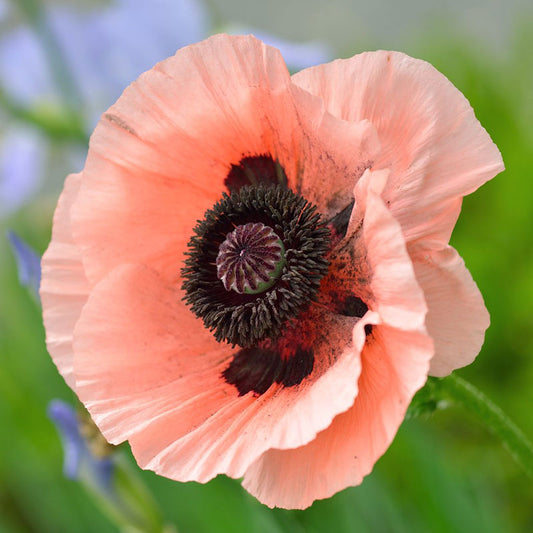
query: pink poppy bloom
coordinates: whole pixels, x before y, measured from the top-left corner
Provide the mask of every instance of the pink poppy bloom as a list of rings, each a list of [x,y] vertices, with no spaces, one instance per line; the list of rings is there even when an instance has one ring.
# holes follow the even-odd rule
[[[60,372],[88,409],[105,437],[114,444],[128,440],[140,466],[176,480],[206,482],[221,473],[243,480],[244,487],[269,507],[303,508],[346,487],[360,483],[392,441],[413,395],[430,375],[443,376],[475,359],[490,321],[481,296],[462,260],[448,242],[464,197],[503,169],[502,157],[461,93],[429,64],[396,52],[370,52],[289,74],[279,52],[250,36],[218,35],[182,50],[139,77],[102,117],[92,137],[85,169],[68,177],[55,214],[51,243],[43,259],[41,292],[48,348]]]

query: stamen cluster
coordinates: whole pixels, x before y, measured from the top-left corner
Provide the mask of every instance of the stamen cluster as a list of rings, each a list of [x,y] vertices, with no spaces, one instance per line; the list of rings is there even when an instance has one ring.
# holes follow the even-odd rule
[[[224,194],[222,199],[205,213],[204,220],[199,222],[189,243],[188,257],[182,270],[184,298],[195,314],[202,319],[206,327],[212,330],[216,339],[244,347],[249,347],[264,339],[274,339],[280,335],[283,324],[303,311],[316,294],[321,280],[328,268],[327,254],[330,234],[315,206],[283,186],[260,186],[244,186],[230,195]],[[257,294],[227,290],[217,273],[217,259],[222,245],[235,228],[251,223],[267,226],[278,236],[285,250],[285,260],[278,276],[267,290]]]

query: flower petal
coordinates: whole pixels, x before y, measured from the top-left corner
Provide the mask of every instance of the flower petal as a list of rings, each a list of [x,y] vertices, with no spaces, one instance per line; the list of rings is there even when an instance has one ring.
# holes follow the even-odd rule
[[[380,325],[373,325],[372,340],[365,345],[362,355],[362,372],[358,383],[359,393],[352,408],[336,417],[330,426],[306,446],[289,450],[269,450],[244,475],[243,486],[263,503],[271,507],[304,509],[317,499],[323,499],[348,486],[358,485],[372,469],[375,462],[387,449],[404,417],[407,408],[413,395],[425,382],[429,356],[433,353],[431,341],[425,334],[413,331],[404,331]]]
[[[250,33],[262,41],[269,45],[279,49],[287,65],[290,70],[300,70],[315,65],[329,61],[334,57],[330,46],[318,40],[302,41],[288,40],[254,27],[237,25],[231,25],[227,32],[233,34],[246,34]]]
[[[71,388],[75,390],[75,382],[72,374],[73,356],[72,339],[74,327],[88,298],[89,288],[84,272],[79,248],[75,244],[72,237],[70,209],[79,189],[81,174],[74,174],[67,177],[64,189],[59,199],[54,218],[51,243],[43,256],[41,264],[42,276],[40,291],[48,351],[61,374]]]
[[[329,112],[341,119],[355,121],[367,119],[376,127],[382,148],[380,156],[374,163],[373,169],[390,168],[391,174],[384,196],[405,233],[407,242],[430,236],[447,243],[457,217],[457,200],[473,191],[504,168],[500,153],[476,118],[468,102],[446,77],[429,64],[397,52],[378,51],[364,53],[345,60],[339,60],[302,71],[292,77],[294,83],[323,99]],[[428,213],[447,213],[437,229],[433,220],[428,220]]]
[[[353,260],[368,263],[367,267],[359,266],[359,276],[352,277],[362,285],[355,289],[371,310],[355,325],[354,339],[372,325],[361,356],[362,368],[358,384],[359,392],[352,408],[336,417],[331,425],[306,446],[291,450],[269,450],[245,474],[243,486],[266,505],[288,508],[305,508],[317,499],[325,498],[346,487],[360,483],[390,444],[403,419],[412,396],[425,383],[431,358],[434,352],[432,340],[425,329],[426,306],[423,293],[417,282],[400,226],[379,196],[387,182],[389,171],[367,171],[356,185],[354,194],[357,201],[346,237],[338,246]],[[369,284],[366,294],[361,291],[365,283]],[[345,280],[338,278],[337,283],[344,284]]]
[[[87,276],[93,284],[119,264],[127,262],[146,263],[172,279],[181,264],[183,253],[197,219],[220,198],[231,165],[238,165],[244,156],[268,154],[281,163],[290,177],[297,173],[297,145],[302,134],[290,89],[290,78],[279,52],[264,45],[252,37],[233,37],[218,35],[196,45],[184,48],[140,77],[104,115],[92,138],[80,196],[74,208],[74,231],[76,240],[82,248]]]
[[[470,364],[478,354],[484,341],[485,332],[490,323],[490,318],[479,290],[466,267],[463,260],[452,246],[441,247],[435,242],[435,248],[416,248],[412,254],[417,279],[424,291],[428,307],[426,326],[435,343],[435,355],[431,362],[430,375],[442,377],[448,375],[455,369]]]
[[[333,253],[336,262],[340,262],[341,266],[339,271],[334,272],[335,284],[340,288],[350,289],[365,302],[371,310],[378,312],[383,322],[401,329],[411,330],[419,328],[424,329],[424,322],[427,308],[423,293],[417,281],[400,226],[388,209],[380,195],[386,186],[389,175],[388,170],[374,171],[367,170],[356,184],[353,192],[356,201],[349,224],[346,236]]]
[[[357,390],[356,383],[360,367],[359,355],[362,345],[351,348],[355,318],[326,316],[321,324],[321,339],[313,346],[315,361],[312,373],[298,385],[284,387],[275,383],[263,394],[239,394],[238,389],[226,381],[222,373],[238,350],[217,342],[183,303],[181,291],[155,271],[139,265],[126,265],[116,269],[93,289],[75,329],[75,368],[77,392],[107,439],[114,443],[128,439],[140,465],[173,479],[207,481],[221,472],[237,478],[267,449],[296,447],[308,442],[329,425],[334,416],[352,406]]]
[[[333,217],[353,202],[353,190],[354,186],[365,170],[371,166],[379,153],[380,146],[376,130],[370,121],[345,121],[334,116],[325,109],[323,103],[308,93],[296,87],[293,90],[298,107],[302,127],[306,133],[301,146],[300,169],[295,183],[291,184],[297,192],[317,206],[320,212],[329,219]]]

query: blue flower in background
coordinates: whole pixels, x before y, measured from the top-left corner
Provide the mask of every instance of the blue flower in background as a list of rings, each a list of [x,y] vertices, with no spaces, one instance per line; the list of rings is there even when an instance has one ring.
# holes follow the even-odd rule
[[[113,453],[111,448],[89,418],[88,413],[86,420],[79,416],[73,407],[67,403],[57,399],[50,402],[47,410],[49,418],[54,422],[62,442],[64,453],[63,469],[65,477],[81,482],[89,491],[107,514],[120,526],[120,530],[133,532],[152,531],[171,532],[175,531],[173,527],[164,528],[161,515],[157,506],[138,478],[137,472],[118,454]],[[104,447],[105,453],[93,452],[98,441],[98,448]]]
[[[7,236],[16,260],[19,279],[21,285],[29,288],[38,300],[40,300],[39,293],[39,289],[41,278],[41,264],[40,266],[41,257],[34,250],[12,231],[8,231]]]
[[[43,102],[53,102],[58,103],[55,92],[54,84],[47,66],[47,57],[33,28],[28,26],[23,26],[4,35],[0,41],[0,77],[1,87],[13,101],[26,106],[31,106]]]
[[[46,154],[46,140],[41,133],[30,127],[22,125],[16,128],[12,128],[5,133],[0,146],[0,217],[4,217],[20,208],[28,198],[35,194],[39,188],[41,172]]]
[[[112,491],[112,480],[114,465],[112,457],[98,457],[93,454],[80,431],[80,423],[76,412],[72,406],[60,400],[52,400],[48,407],[48,416],[55,424],[61,439],[64,451],[64,476],[70,479],[81,480],[87,483],[93,488],[106,493]]]

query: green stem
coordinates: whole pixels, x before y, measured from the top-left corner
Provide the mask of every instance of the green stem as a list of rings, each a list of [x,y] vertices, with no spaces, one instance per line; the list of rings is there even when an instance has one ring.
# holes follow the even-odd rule
[[[96,500],[100,502],[102,508],[120,529],[123,533],[172,533],[177,530],[171,525],[164,523],[158,506],[148,487],[143,482],[133,467],[126,461],[125,457],[116,454],[113,481],[113,489],[111,494],[104,495],[93,492]]]
[[[42,131],[48,136],[58,140],[69,140],[77,142],[86,146],[88,142],[88,137],[85,131],[82,117],[80,114],[68,109],[56,109],[43,107],[39,108],[26,108],[11,99],[0,85],[0,107],[4,109],[13,117],[23,122],[30,124]]]
[[[123,533],[176,533],[176,529],[170,524],[165,524],[159,507],[149,488],[145,484],[137,468],[132,466],[121,449],[111,445],[107,442],[92,420],[89,414],[80,404],[78,408],[78,431],[84,442],[80,447],[83,453],[76,476],[103,511]]]
[[[481,392],[467,381],[455,375],[451,375],[443,379],[433,379],[432,381],[438,396],[443,397],[456,404],[460,404],[474,415],[486,426],[488,430],[501,440],[504,446],[515,460],[529,475],[533,478],[533,446],[523,433],[509,418],[503,411]]]

